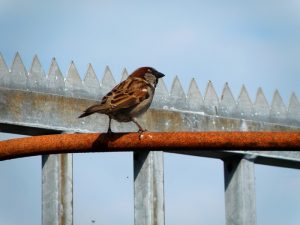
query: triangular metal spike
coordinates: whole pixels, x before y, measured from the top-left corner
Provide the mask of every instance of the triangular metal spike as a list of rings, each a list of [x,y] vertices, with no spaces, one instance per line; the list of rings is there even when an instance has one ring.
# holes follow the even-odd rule
[[[235,112],[236,107],[236,103],[232,93],[227,82],[226,82],[223,89],[220,101],[219,108],[220,115],[225,116],[230,116],[234,114]]]
[[[21,89],[26,90],[27,78],[27,72],[21,58],[19,53],[17,52],[13,61],[11,68],[11,73],[9,77],[10,78],[9,87],[12,88]]]
[[[96,74],[91,64],[89,64],[88,67],[87,71],[84,78],[83,83],[84,87],[86,91],[87,96],[86,97],[94,99],[99,99],[101,95],[100,84]]]
[[[190,110],[197,111],[203,111],[204,105],[204,103],[203,98],[196,82],[194,78],[193,78],[190,83],[189,90],[188,88],[187,100],[188,106]]]
[[[155,90],[155,94],[158,95],[163,96],[167,96],[165,97],[169,96],[169,93],[165,84],[164,79],[165,78],[160,78],[162,79],[159,79],[157,86]]]
[[[288,111],[292,111],[296,109],[297,109],[300,114],[300,103],[295,93],[293,92],[289,100],[289,104]]]
[[[173,107],[177,109],[185,109],[189,108],[187,106],[186,96],[181,84],[179,80],[178,76],[175,76],[172,86],[170,94],[170,98],[172,106]]]
[[[67,76],[65,82],[65,91],[67,96],[76,97],[82,97],[82,96],[84,93],[82,81],[77,70],[74,62],[72,60],[67,74]]]
[[[78,72],[74,62],[75,61],[71,61],[71,62],[70,66],[68,70],[67,77],[66,79],[71,79],[75,81],[81,81],[81,79]]]
[[[17,52],[15,56],[11,67],[11,71],[13,71],[20,74],[26,74],[27,72],[24,65],[22,60],[20,54]]]
[[[1,53],[0,54],[0,76],[3,74],[5,74],[9,72],[8,69],[7,65]]]
[[[32,62],[30,70],[30,73],[43,73],[45,75],[44,71],[43,70],[40,62],[37,55],[35,55]]]
[[[48,84],[47,88],[51,93],[55,93],[60,95],[64,95],[64,91],[65,85],[64,78],[58,65],[55,58],[53,58],[51,64],[47,78]]]
[[[254,105],[261,107],[262,105],[262,107],[266,107],[269,108],[269,105],[265,96],[261,87],[259,87],[257,91],[256,99]]]
[[[166,87],[164,80],[164,78],[160,78],[157,85],[155,90],[155,94],[153,100],[153,104],[152,102],[151,107],[156,108],[168,108],[169,106],[169,93]]]
[[[293,124],[296,120],[299,124],[300,122],[300,103],[297,97],[294,92],[293,92],[291,96],[289,101],[288,112],[288,118]]]
[[[30,70],[28,74],[27,86],[29,90],[33,91],[44,92],[47,86],[46,77],[45,73],[37,56],[38,55],[35,55],[32,62]]]
[[[218,114],[218,110],[219,100],[216,92],[211,81],[209,81],[207,85],[204,98],[204,102],[205,110],[207,114],[211,114],[213,115]]]
[[[272,122],[275,122],[280,121],[286,119],[287,110],[285,106],[281,96],[278,90],[276,90],[273,97],[271,106],[270,115]]]
[[[92,65],[90,64],[88,64],[88,68],[83,80],[83,81],[86,85],[87,83],[90,84],[95,84],[96,81],[98,87],[100,87],[100,84],[96,74],[94,70]]]
[[[170,97],[182,98],[186,98],[184,91],[180,82],[178,76],[175,76],[171,89],[170,95],[172,96]]]
[[[245,86],[243,85],[239,96],[237,102],[237,108],[236,112],[238,117],[243,118],[252,118],[253,116],[253,105],[250,98]]]
[[[107,66],[106,66],[102,81],[101,85],[102,89],[101,87],[103,94],[104,94],[108,93],[114,86],[115,88],[116,82],[109,67]]]
[[[256,99],[253,105],[254,113],[255,118],[259,120],[266,121],[269,116],[270,111],[270,107],[265,96],[261,87],[259,87],[257,91],[256,98]]]
[[[123,81],[127,79],[129,75],[125,67],[122,72],[122,76],[121,81]]]
[[[1,53],[0,54],[0,86],[2,87],[6,87],[7,85],[7,80],[9,75],[9,71],[4,59]]]

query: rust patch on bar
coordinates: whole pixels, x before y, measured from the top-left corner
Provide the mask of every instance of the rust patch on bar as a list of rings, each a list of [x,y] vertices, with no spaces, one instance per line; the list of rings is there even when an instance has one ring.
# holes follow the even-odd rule
[[[48,135],[31,137],[8,140],[0,142],[0,160],[37,155],[71,153],[94,152],[132,151],[177,151],[194,150],[198,151],[205,150],[294,150],[300,150],[300,132],[163,132],[145,132],[140,140],[138,133],[127,133],[101,134],[97,133],[81,134],[68,134]]]

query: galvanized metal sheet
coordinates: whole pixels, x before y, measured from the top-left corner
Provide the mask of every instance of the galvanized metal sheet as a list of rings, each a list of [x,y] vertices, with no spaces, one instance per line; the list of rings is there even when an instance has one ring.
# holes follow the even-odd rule
[[[255,187],[254,162],[250,159],[244,158],[240,159],[226,159],[224,163],[225,189],[225,205],[226,225],[256,225],[256,202]]]
[[[134,220],[136,225],[164,225],[165,220],[164,199],[164,179],[163,156],[163,152],[150,152],[145,151],[140,153],[134,153],[134,209],[135,213],[134,216]]]
[[[73,173],[72,168],[73,164],[72,159],[72,154],[63,154],[61,155],[48,155],[42,156],[42,225],[73,225]]]
[[[275,92],[271,106],[268,104],[261,88],[259,88],[255,102],[253,104],[248,94],[245,86],[242,87],[241,92],[236,102],[227,83],[219,100],[216,91],[213,86],[212,81],[208,83],[203,99],[195,81],[196,80],[192,80],[188,92],[187,97],[177,76],[174,80],[170,93],[168,91],[164,83],[163,78],[159,81],[152,107],[162,109],[173,109],[226,117],[231,118],[245,119],[283,124],[296,126],[300,126],[300,119],[297,111],[299,107],[297,96],[293,94],[289,104],[284,104],[278,91]],[[63,76],[54,57],[53,59],[45,82],[45,74],[36,55],[28,74],[19,54],[17,53],[10,69],[6,66],[3,56],[0,57],[0,86],[9,89],[17,89],[27,91],[35,91],[76,98],[84,98],[98,100],[112,88],[117,84],[109,67],[106,67],[101,81],[101,85],[91,65],[90,64],[82,82],[76,68],[75,63],[72,62],[66,76]],[[122,81],[129,75],[125,68],[122,73]],[[288,109],[286,105],[289,105]]]

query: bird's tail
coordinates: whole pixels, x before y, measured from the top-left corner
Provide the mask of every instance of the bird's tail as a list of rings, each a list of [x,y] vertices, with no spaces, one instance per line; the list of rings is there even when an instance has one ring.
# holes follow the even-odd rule
[[[80,118],[88,116],[95,113],[104,113],[105,110],[104,109],[103,105],[97,104],[98,105],[94,105],[86,109],[78,118]]]

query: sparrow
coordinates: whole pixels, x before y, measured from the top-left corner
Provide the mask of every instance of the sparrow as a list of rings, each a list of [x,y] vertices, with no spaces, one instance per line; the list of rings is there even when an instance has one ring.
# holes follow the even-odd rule
[[[139,130],[138,131],[140,134],[145,131],[136,119],[139,116],[146,112],[150,106],[153,98],[158,81],[158,79],[166,76],[151,67],[142,67],[137,69],[125,80],[116,86],[108,93],[103,97],[100,103],[91,106],[84,111],[79,117],[80,118],[88,116],[95,113],[106,114],[109,118],[108,133],[112,133],[111,128],[111,120],[113,119],[119,122],[134,122],[137,126]]]

